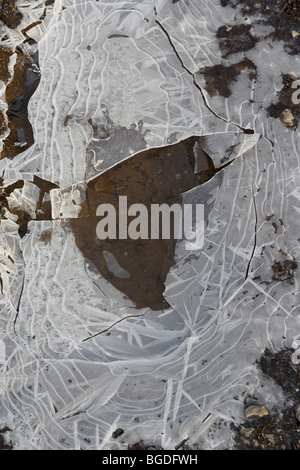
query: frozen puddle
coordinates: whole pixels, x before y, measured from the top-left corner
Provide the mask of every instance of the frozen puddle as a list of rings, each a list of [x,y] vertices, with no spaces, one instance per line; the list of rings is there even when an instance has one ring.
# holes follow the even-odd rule
[[[299,130],[299,61],[295,44],[299,23],[291,27],[291,37],[282,37],[279,23],[276,37],[266,1],[259,7],[216,0],[160,0],[132,2],[81,0],[56,0],[52,2],[18,2],[15,23],[9,25],[3,9],[1,45],[15,53],[7,57],[7,76],[1,71],[1,111],[6,125],[2,128],[0,266],[0,355],[1,383],[0,429],[6,429],[5,438],[16,449],[125,449],[139,441],[158,448],[173,449],[185,440],[191,449],[234,448],[232,423],[236,426],[243,420],[244,402],[247,395],[255,395],[270,407],[278,397],[277,387],[268,386],[266,395],[261,394],[265,381],[255,363],[266,348],[275,352],[292,347],[295,362],[300,345],[299,320]],[[119,196],[127,198],[129,204],[204,204],[205,228],[203,246],[187,251],[185,242],[174,238],[100,240],[96,237],[98,204],[110,204],[118,211]],[[17,73],[21,52],[28,61],[27,80],[16,103],[12,99],[14,70]]]

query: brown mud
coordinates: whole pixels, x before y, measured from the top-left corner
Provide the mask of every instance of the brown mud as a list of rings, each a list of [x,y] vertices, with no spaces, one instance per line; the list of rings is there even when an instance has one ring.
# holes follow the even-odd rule
[[[220,27],[216,33],[223,60],[237,53],[242,53],[246,56],[247,51],[253,48],[258,42],[263,41],[271,48],[274,41],[281,41],[287,54],[300,55],[300,0],[262,0],[258,2],[251,0],[220,0],[221,5],[236,10],[240,7],[240,12],[235,16],[240,19],[240,24],[236,25],[227,24]],[[246,57],[241,62],[228,66],[221,64],[199,70],[204,76],[206,83],[206,89],[211,96],[220,95],[228,98],[231,94],[230,85],[242,71],[249,69],[249,79],[256,79],[256,66]],[[293,102],[292,97],[297,88],[295,83],[300,77],[294,77],[287,71],[280,71],[280,66],[277,72],[282,74],[283,89],[278,93],[278,101],[271,104],[267,109],[269,116],[280,119],[287,128],[294,129],[298,126],[300,118],[300,109],[298,100]],[[259,35],[254,33],[255,25],[271,27],[273,31]]]
[[[225,66],[220,64],[210,67],[205,67],[199,70],[198,73],[203,74],[206,82],[205,88],[208,92],[210,96],[220,95],[226,98],[231,97],[230,82],[236,81],[236,77],[243,71],[248,71],[249,77],[251,79],[256,79],[256,66],[250,59],[246,58],[236,64],[233,64],[229,66]]]
[[[286,52],[290,54],[300,54],[300,0],[264,0],[257,2],[250,0],[221,0],[221,4],[224,8],[229,6],[235,9],[241,6],[241,24],[235,25],[226,24],[218,28],[216,34],[223,59],[227,59],[228,57],[237,53],[245,53],[254,47],[258,41],[265,40],[272,49],[272,42],[278,40],[283,42]],[[221,64],[211,67],[200,68],[199,73],[203,74],[206,82],[206,89],[211,96],[220,95],[227,98],[231,96],[230,85],[242,71],[249,69],[249,79],[256,79],[256,67],[246,56],[245,59],[235,64],[228,66]],[[270,116],[281,119],[287,127],[297,127],[299,120],[299,104],[295,105],[291,102],[292,88],[287,90],[285,82],[289,74],[283,74],[284,87],[280,96],[279,102],[270,106],[268,110]],[[252,30],[255,24],[273,27],[273,32],[258,37]]]
[[[6,99],[8,106],[7,116],[8,120],[8,125],[10,132],[6,139],[3,142],[4,146],[1,154],[1,158],[7,158],[11,159],[31,146],[34,142],[32,127],[28,118],[28,104],[29,100],[35,91],[40,81],[40,75],[37,70],[33,67],[33,60],[27,56],[20,50],[18,49],[16,63],[14,69],[14,74],[12,79],[8,85],[6,91]]]
[[[18,11],[17,6],[17,0],[2,0],[2,3],[0,11],[0,20],[1,20],[11,29],[15,29],[18,27],[22,20],[22,14]]]
[[[168,306],[163,296],[164,288],[164,282],[171,266],[175,264],[174,257],[176,242],[173,236],[169,239],[118,239],[99,240],[96,235],[96,226],[100,219],[96,214],[97,207],[101,204],[110,204],[115,208],[117,216],[117,236],[119,232],[119,196],[127,196],[128,207],[136,203],[140,203],[146,206],[149,215],[148,226],[150,227],[151,204],[160,204],[165,203],[169,205],[182,202],[181,194],[186,191],[210,179],[216,172],[211,159],[203,152],[197,164],[201,168],[199,173],[194,173],[195,164],[194,145],[203,138],[192,137],[182,142],[161,148],[146,150],[117,165],[108,171],[88,183],[87,192],[88,217],[71,219],[70,223],[75,235],[76,244],[86,258],[90,260],[96,268],[108,281],[132,300],[138,308],[149,307],[155,310],[163,309]],[[119,277],[114,274],[107,263],[107,257],[104,253],[113,255],[119,265],[129,274],[125,277]],[[128,218],[128,224],[133,219]]]
[[[31,146],[34,142],[32,128],[28,118],[28,114],[27,109],[29,100],[39,84],[40,76],[37,65],[38,61],[37,53],[31,57],[27,56],[22,50],[22,45],[14,49],[0,45],[0,80],[7,84],[6,93],[6,101],[8,105],[8,109],[5,115],[1,110],[0,119],[0,137],[6,135],[1,153],[0,158],[7,158],[11,159]],[[20,24],[23,17],[22,13],[17,9],[17,0],[1,0],[0,19],[6,26],[12,30],[16,29]],[[8,67],[10,58],[16,52],[16,61],[11,78]],[[21,31],[26,36],[24,42],[35,42],[26,35],[26,31],[34,26],[31,25]]]
[[[231,6],[234,10],[238,6],[242,6],[241,12],[243,17],[246,21],[250,20],[252,25],[257,24],[272,26],[273,30],[270,34],[255,39],[258,40],[265,40],[269,39],[271,43],[276,40],[283,41],[285,50],[289,54],[300,54],[300,35],[294,33],[300,33],[300,4],[299,0],[262,0],[258,2],[254,0],[220,0],[223,7]],[[241,42],[242,51],[246,41],[246,35]],[[251,42],[255,45],[253,41]]]
[[[294,279],[295,275],[294,271],[297,269],[297,264],[295,260],[285,259],[287,260],[281,261],[277,261],[275,260],[273,265],[272,266],[273,271],[273,275],[272,279],[275,280],[283,281],[290,280]]]
[[[2,80],[6,84],[10,76],[8,68],[10,57],[12,53],[12,52],[9,48],[2,46],[0,46],[0,80]]]
[[[251,33],[252,25],[248,24],[242,24],[238,25],[225,25],[220,27],[217,31],[217,37],[219,40],[219,46],[222,52],[222,57],[226,58],[230,55],[239,52],[244,52],[254,47],[257,41]]]

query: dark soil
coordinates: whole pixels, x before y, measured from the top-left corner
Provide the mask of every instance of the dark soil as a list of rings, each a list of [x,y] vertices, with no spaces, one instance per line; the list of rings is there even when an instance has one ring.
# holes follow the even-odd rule
[[[6,133],[8,128],[7,129],[6,118],[4,113],[1,109],[0,112],[0,138],[3,138]]]
[[[225,25],[219,28],[216,35],[219,41],[219,45],[224,59],[233,54],[250,50],[259,41],[265,41],[271,49],[273,41],[282,41],[286,52],[293,55],[300,54],[300,0],[262,0],[258,2],[251,0],[221,0],[221,4],[224,8],[229,6],[235,9],[241,6],[241,10],[245,23],[241,21],[240,25]],[[278,101],[271,104],[267,110],[270,117],[281,119],[287,128],[294,129],[298,126],[300,119],[300,107],[298,102],[292,100],[293,95],[297,89],[295,81],[300,77],[294,77],[287,72],[282,74],[283,89],[278,93]],[[228,67],[219,65],[201,70],[200,73],[204,73],[208,91],[212,97],[218,93],[225,97],[230,96],[230,81],[234,80],[239,71],[235,69],[239,64]],[[261,36],[255,36],[252,31],[255,24],[272,27],[272,32]]]
[[[236,10],[237,5],[242,5],[242,13],[245,19],[251,21],[252,25],[256,23],[258,24],[269,25],[273,27],[273,32],[266,37],[256,38],[260,40],[269,38],[272,41],[278,40],[283,41],[286,52],[290,54],[300,54],[300,36],[294,37],[292,35],[292,31],[300,32],[300,0],[262,0],[258,2],[253,0],[221,0],[221,5],[224,7],[230,6]],[[245,40],[241,39],[241,52],[243,49]]]
[[[14,29],[18,27],[22,20],[22,15],[18,10],[16,5],[17,1],[18,0],[2,0],[2,3],[0,11],[0,20],[2,20],[9,28]]]
[[[0,80],[5,81],[3,82],[7,83],[9,76],[8,66],[10,58],[12,51],[9,49],[5,47],[0,46]]]
[[[270,116],[274,118],[279,118],[288,127],[297,127],[300,120],[300,105],[293,102],[292,97],[296,90],[298,89],[294,87],[295,80],[296,82],[296,77],[290,74],[282,74],[282,82],[283,86],[278,95],[278,100],[267,108],[267,111]],[[284,121],[284,116],[285,110],[289,110],[291,112],[293,119],[290,124]]]
[[[258,39],[254,38],[250,31],[253,25],[247,24],[241,24],[239,25],[225,25],[220,27],[217,32],[217,36],[220,40],[219,45],[222,52],[222,57],[226,58],[230,55],[239,52],[243,52],[248,50],[254,47]]]
[[[1,159],[6,157],[11,159],[31,146],[34,141],[32,127],[29,121],[27,108],[29,100],[38,86],[40,79],[39,73],[32,68],[32,60],[26,56],[23,52],[18,51],[16,64],[14,68],[14,75],[12,80],[8,85],[6,91],[6,98],[8,106],[7,116],[8,118],[8,125],[10,132],[8,136],[4,141],[4,146],[1,155]]]
[[[251,79],[256,79],[256,66],[250,59],[246,58],[240,62],[236,64],[231,65],[227,67],[220,64],[210,67],[205,67],[199,70],[198,73],[203,74],[206,82],[206,86],[205,88],[208,92],[210,96],[220,95],[227,98],[232,95],[230,88],[231,82],[236,81],[236,77],[243,71],[248,71],[249,77]]]
[[[3,142],[4,146],[0,158],[6,157],[11,159],[28,148],[33,144],[33,136],[31,124],[29,123],[27,110],[28,102],[30,98],[38,86],[40,78],[37,68],[33,64],[38,64],[38,59],[37,55],[33,57],[27,57],[19,46],[15,51],[5,46],[0,46],[0,79],[7,83],[6,96],[6,100],[8,105],[7,120],[2,111],[0,117],[0,137],[5,135],[9,129],[9,134]],[[17,0],[1,0],[0,5],[0,18],[7,27],[11,29],[17,28],[20,24],[22,20],[22,14],[17,10]],[[9,60],[11,55],[16,52],[17,56],[12,79],[9,84],[10,75],[8,69]],[[26,31],[34,25],[30,25],[22,31],[26,38]],[[52,0],[48,1],[45,6],[53,4]],[[26,41],[35,42],[27,37]]]
[[[287,259],[283,261],[274,261],[274,263],[272,267],[273,271],[273,280],[278,280],[282,281],[294,279],[295,274],[294,273],[294,272],[297,268],[297,263],[293,260]]]
[[[293,364],[291,358],[293,350],[283,350],[277,353],[273,353],[267,349],[261,357],[258,365],[263,373],[272,379],[275,383],[281,387],[286,399],[286,405],[282,410],[275,405],[271,412],[267,415],[257,419],[248,419],[239,426],[232,425],[232,428],[236,434],[235,439],[235,450],[300,450],[300,424],[296,417],[296,413],[295,409],[300,402],[300,366]],[[245,407],[251,404],[257,405],[258,403],[254,396],[245,402]]]
[[[294,365],[291,359],[293,351],[292,349],[283,350],[277,353],[272,353],[270,350],[266,349],[259,362],[259,366],[264,374],[272,378],[285,392],[292,399],[297,403],[300,398],[300,365]]]

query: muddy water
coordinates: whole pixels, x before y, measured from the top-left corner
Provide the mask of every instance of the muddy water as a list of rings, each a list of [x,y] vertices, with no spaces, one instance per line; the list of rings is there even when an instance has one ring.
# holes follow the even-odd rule
[[[205,139],[201,137],[192,137],[177,144],[141,152],[117,165],[89,182],[86,189],[86,199],[82,204],[82,210],[78,218],[68,219],[75,236],[76,243],[81,252],[108,281],[133,301],[137,308],[149,307],[155,311],[169,307],[163,296],[165,279],[174,261],[176,241],[174,237],[174,227],[170,227],[171,238],[163,239],[160,233],[160,239],[150,239],[151,219],[151,204],[182,204],[182,193],[208,180],[217,172],[210,157],[200,148]],[[127,196],[127,207],[139,202],[147,208],[148,216],[149,238],[133,240],[129,238],[120,239],[119,234],[119,196]],[[101,240],[97,237],[96,228],[102,217],[96,216],[97,207],[101,204],[111,204],[116,210],[116,239]],[[40,196],[36,206],[36,220],[52,220],[52,210],[49,194],[52,189],[58,189],[57,185],[35,176],[33,182],[40,190]],[[14,190],[23,188],[24,181],[20,180],[0,190],[0,206],[10,210],[7,200]],[[19,233],[20,237],[26,236],[28,223],[31,219],[30,215],[21,207],[12,210],[18,217]],[[127,217],[127,225],[136,217]]]
[[[181,194],[211,178],[215,172],[212,162],[204,152],[197,153],[196,160],[193,150],[194,144],[202,139],[198,137],[192,137],[182,142],[161,148],[144,151],[121,163],[88,183],[87,194],[88,216],[70,220],[71,225],[75,235],[77,245],[83,254],[108,281],[127,296],[135,303],[137,308],[149,307],[155,310],[162,309],[168,306],[163,296],[165,279],[170,268],[174,263],[175,239],[141,239],[135,240],[118,238],[119,228],[119,196],[127,196],[128,207],[135,203],[141,203],[147,207],[149,216],[151,211],[151,204],[174,203],[182,203]],[[100,219],[96,214],[97,206],[107,203],[113,205],[117,215],[117,239],[99,240],[96,234],[96,226]],[[195,164],[197,169],[195,174]]]
[[[17,51],[17,55],[16,64],[14,68],[14,75],[6,90],[6,99],[8,106],[7,116],[10,132],[8,136],[3,142],[4,146],[2,151],[1,158],[7,157],[11,159],[31,146],[34,142],[33,133],[31,125],[28,118],[28,104],[29,100],[35,91],[40,81],[40,76],[36,68],[31,67],[33,63],[37,62],[37,58],[29,58],[21,51]]]

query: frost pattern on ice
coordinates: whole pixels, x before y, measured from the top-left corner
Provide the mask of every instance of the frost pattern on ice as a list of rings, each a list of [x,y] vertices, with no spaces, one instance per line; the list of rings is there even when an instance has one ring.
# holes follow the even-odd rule
[[[10,162],[3,160],[0,165],[6,185],[18,179],[28,179],[24,192],[35,174],[62,187],[54,202],[63,204],[71,194],[63,189],[79,184],[142,149],[180,140],[194,134],[208,136],[207,151],[218,165],[234,137],[238,158],[207,183],[184,194],[184,202],[204,203],[206,222],[204,248],[195,252],[185,251],[178,242],[175,265],[167,278],[165,296],[172,308],[165,311],[136,310],[133,304],[98,274],[77,249],[72,231],[66,220],[30,221],[28,234],[20,242],[15,216],[7,211],[1,222],[1,295],[0,340],[5,343],[6,361],[1,370],[1,422],[12,429],[11,436],[16,448],[51,449],[105,449],[120,448],[140,440],[170,449],[188,436],[191,446],[199,440],[203,448],[230,446],[230,432],[212,436],[207,427],[218,417],[228,423],[242,419],[243,398],[254,390],[258,380],[254,362],[264,349],[298,345],[299,273],[290,281],[272,280],[274,260],[299,259],[299,134],[268,116],[266,109],[280,87],[280,76],[276,62],[280,56],[281,68],[296,75],[298,59],[285,53],[281,43],[274,42],[270,51],[262,41],[249,51],[229,58],[226,63],[238,63],[241,57],[249,57],[257,67],[256,83],[246,72],[231,83],[232,96],[208,96],[200,69],[223,61],[216,38],[218,26],[235,23],[238,9],[224,8],[215,0],[120,2],[66,1],[66,7],[40,36],[39,47],[42,80],[28,107],[36,141],[33,147]],[[255,135],[244,136],[238,127],[255,129]],[[121,439],[112,439],[115,428],[125,429]],[[193,81],[193,73],[202,94]],[[54,2],[57,9],[63,2]]]

